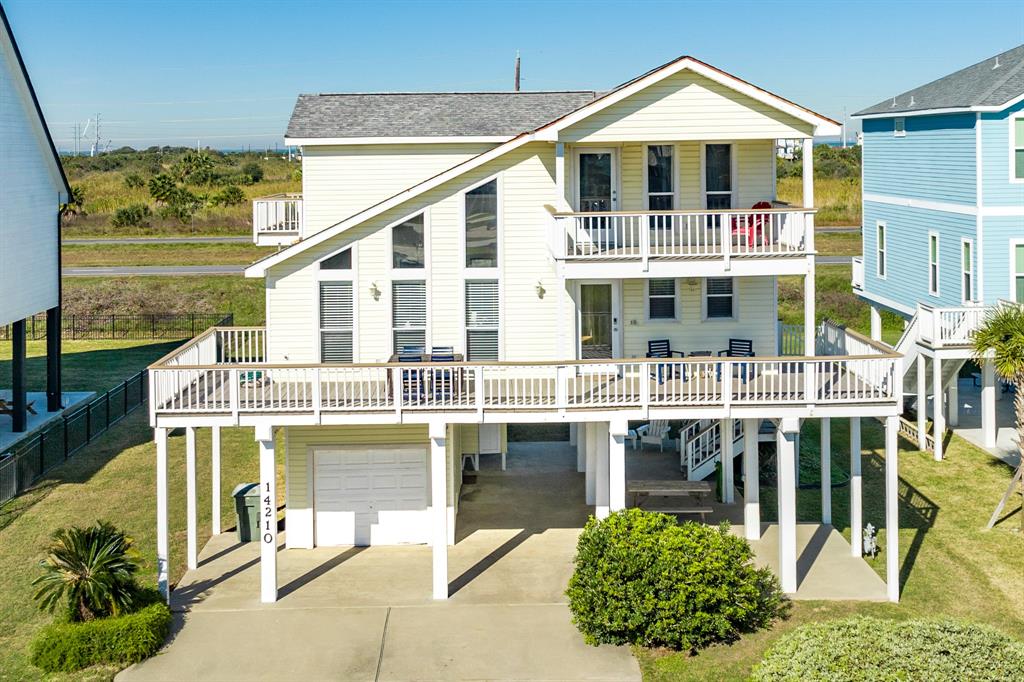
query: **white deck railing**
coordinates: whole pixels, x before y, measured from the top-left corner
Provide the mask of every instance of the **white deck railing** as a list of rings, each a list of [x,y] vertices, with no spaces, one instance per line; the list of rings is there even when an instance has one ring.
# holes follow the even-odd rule
[[[557,260],[584,261],[675,259],[719,259],[803,255],[813,250],[813,209],[778,209],[774,208],[712,211],[655,211],[584,213],[553,213],[550,249]]]
[[[211,329],[151,367],[151,415],[174,414],[228,414],[302,412],[316,416],[330,412],[391,412],[400,418],[402,411],[503,411],[612,409],[692,406],[771,405],[790,403],[819,404],[890,402],[898,398],[900,387],[896,378],[898,354],[879,352],[831,357],[638,359],[520,363],[469,363],[331,364],[301,365],[264,363],[264,333],[257,329]]]
[[[297,238],[301,233],[303,204],[301,194],[282,194],[258,198],[253,200],[253,233],[254,241],[259,242],[261,237]]]
[[[863,258],[856,256],[852,258],[852,271],[851,284],[854,289],[863,290],[865,275]]]
[[[923,304],[918,307],[920,339],[936,348],[948,346],[966,346],[971,344],[974,332],[981,327],[991,307],[980,305],[944,308],[937,308]]]

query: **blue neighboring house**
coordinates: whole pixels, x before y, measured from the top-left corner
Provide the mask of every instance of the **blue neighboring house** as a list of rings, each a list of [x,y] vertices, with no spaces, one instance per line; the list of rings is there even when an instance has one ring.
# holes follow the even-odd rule
[[[925,447],[925,418],[929,394],[935,421],[934,453],[940,459],[945,417],[956,427],[960,405],[957,372],[970,356],[970,336],[984,318],[986,308],[1004,301],[1024,302],[1024,44],[855,113],[863,128],[862,228],[863,257],[854,261],[853,290],[872,306],[872,337],[881,337],[880,309],[901,314],[909,324],[896,349],[904,355],[904,388],[910,398],[917,393],[919,442]],[[984,363],[980,376],[982,409],[979,444],[994,450],[997,444],[992,363]],[[935,411],[935,383],[950,392]]]

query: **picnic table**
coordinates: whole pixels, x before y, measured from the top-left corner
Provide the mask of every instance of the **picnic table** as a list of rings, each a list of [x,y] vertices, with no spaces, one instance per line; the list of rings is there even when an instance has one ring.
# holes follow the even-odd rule
[[[627,492],[633,495],[633,506],[639,508],[651,497],[686,498],[696,498],[697,505],[693,506],[678,506],[668,509],[651,509],[657,511],[672,514],[698,514],[703,522],[708,514],[714,510],[704,502],[704,497],[714,491],[711,483],[706,481],[671,480],[633,480],[628,483]]]
[[[410,368],[402,371],[403,383],[402,391],[404,399],[418,402],[430,396],[449,399],[460,396],[465,392],[466,371],[462,368],[446,369],[445,367],[451,363],[460,363],[464,361],[464,355],[460,353],[437,355],[442,357],[455,359],[439,362],[439,370],[422,366],[434,362],[432,353],[415,354],[422,360],[415,363],[401,363],[399,358],[410,354],[393,353],[388,360],[389,364],[410,364]],[[388,372],[386,378],[388,394],[393,396],[392,373]]]

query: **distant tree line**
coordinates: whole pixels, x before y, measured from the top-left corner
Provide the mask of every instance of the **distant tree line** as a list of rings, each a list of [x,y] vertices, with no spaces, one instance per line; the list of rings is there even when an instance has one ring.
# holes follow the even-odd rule
[[[837,179],[860,178],[861,172],[861,146],[851,146],[845,149],[826,145],[816,145],[814,149],[814,178],[833,178]],[[798,148],[793,159],[777,158],[777,178],[802,177],[803,167],[802,151]]]

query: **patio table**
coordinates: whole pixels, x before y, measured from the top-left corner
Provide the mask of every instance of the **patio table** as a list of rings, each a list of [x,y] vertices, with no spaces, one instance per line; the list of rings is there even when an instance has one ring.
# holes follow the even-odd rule
[[[713,490],[712,483],[704,481],[669,480],[634,480],[627,483],[627,492],[633,495],[633,507],[642,507],[641,498],[647,499],[652,496],[665,497],[696,497],[701,507],[697,508],[681,510],[677,513],[699,513],[703,516],[712,510],[704,505],[704,496],[711,494]]]

